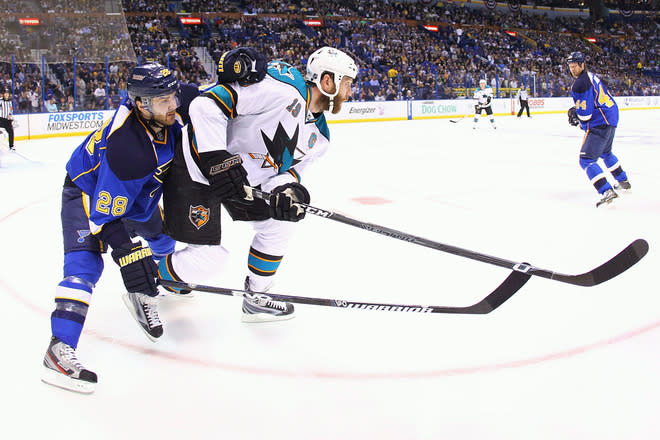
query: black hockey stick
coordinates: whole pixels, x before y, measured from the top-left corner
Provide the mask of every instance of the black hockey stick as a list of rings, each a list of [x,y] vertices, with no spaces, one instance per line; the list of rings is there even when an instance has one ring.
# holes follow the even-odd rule
[[[307,213],[329,219],[411,243],[497,266],[532,275],[580,286],[593,286],[614,278],[628,269],[644,257],[649,249],[648,243],[643,239],[637,239],[611,259],[596,268],[584,273],[576,275],[569,275],[536,267],[526,263],[515,262],[450,245],[441,243],[375,224],[363,222],[331,211],[320,209],[304,203],[298,203]],[[260,199],[268,201],[271,194],[257,189],[245,186],[247,192]]]
[[[466,114],[461,117],[457,119],[450,119],[450,122],[455,123],[457,123],[465,119],[470,116],[472,115],[470,114]]]
[[[517,271],[513,271],[495,290],[482,300],[475,304],[463,307],[394,304],[351,301],[350,300],[315,298],[269,293],[263,293],[237,289],[208,286],[162,279],[157,279],[160,285],[181,289],[186,289],[231,296],[241,296],[249,299],[259,297],[279,301],[285,301],[293,303],[334,307],[368,310],[400,312],[458,314],[488,314],[500,306],[518,291],[530,278],[529,274]]]

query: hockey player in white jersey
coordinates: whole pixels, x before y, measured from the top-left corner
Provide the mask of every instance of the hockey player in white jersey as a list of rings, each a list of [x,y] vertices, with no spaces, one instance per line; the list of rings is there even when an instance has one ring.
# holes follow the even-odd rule
[[[473,129],[476,129],[482,112],[485,111],[489,118],[493,129],[497,129],[494,119],[491,105],[493,97],[493,91],[487,84],[485,79],[481,79],[479,82],[479,88],[476,89],[472,98],[476,101],[475,105],[475,109]]]
[[[207,90],[193,101],[190,107],[191,124],[184,128],[183,143],[176,153],[173,167],[164,187],[164,203],[166,230],[175,239],[190,245],[162,259],[158,268],[161,278],[178,281],[204,283],[222,267],[228,257],[228,252],[221,244],[220,208],[223,204],[234,221],[250,221],[255,233],[249,249],[245,288],[255,292],[266,292],[271,286],[297,222],[306,214],[296,202],[310,203],[310,196],[301,179],[309,165],[325,153],[329,145],[329,132],[323,111],[339,112],[343,103],[351,96],[353,80],[357,77],[357,66],[351,57],[336,48],[322,47],[308,58],[305,77],[293,66],[281,61],[270,61],[264,80],[248,85],[239,83],[219,84]],[[259,322],[293,318],[293,305],[256,295],[251,299],[244,299],[242,321]],[[246,201],[245,183],[273,194],[268,203],[261,200]],[[232,66],[224,66],[221,59],[218,70],[226,70]]]

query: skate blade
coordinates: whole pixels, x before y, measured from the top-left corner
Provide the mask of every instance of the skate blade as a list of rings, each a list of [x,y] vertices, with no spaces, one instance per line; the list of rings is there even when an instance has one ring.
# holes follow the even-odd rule
[[[84,394],[92,394],[95,390],[96,383],[75,379],[65,375],[59,372],[43,366],[44,371],[41,378],[42,382],[67,390]]]
[[[618,197],[616,198],[604,203],[602,203],[596,206],[598,210],[599,209],[602,210],[606,210],[615,209],[616,205],[615,200],[619,199],[618,198]]]
[[[262,313],[250,314],[242,313],[241,321],[245,323],[251,323],[272,322],[290,320],[295,316],[295,312],[288,315],[274,315],[266,313]]]

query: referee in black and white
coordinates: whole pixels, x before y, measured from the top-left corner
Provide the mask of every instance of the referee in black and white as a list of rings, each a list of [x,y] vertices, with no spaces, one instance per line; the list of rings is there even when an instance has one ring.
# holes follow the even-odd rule
[[[519,98],[520,105],[520,109],[517,115],[519,119],[523,113],[524,109],[525,111],[526,109],[527,117],[531,119],[529,106],[528,101],[528,95],[527,90],[523,88],[518,90],[517,95],[518,100]]]
[[[0,127],[6,130],[8,134],[9,142],[9,148],[14,151],[14,141],[13,118],[13,104],[9,92],[6,88],[3,92],[2,100],[0,98]]]

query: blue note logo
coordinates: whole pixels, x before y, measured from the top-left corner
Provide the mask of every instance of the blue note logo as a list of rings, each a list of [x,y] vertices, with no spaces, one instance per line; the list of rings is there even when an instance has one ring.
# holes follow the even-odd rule
[[[90,235],[90,230],[77,230],[78,235],[79,237],[77,240],[78,243],[84,243],[86,237]]]

